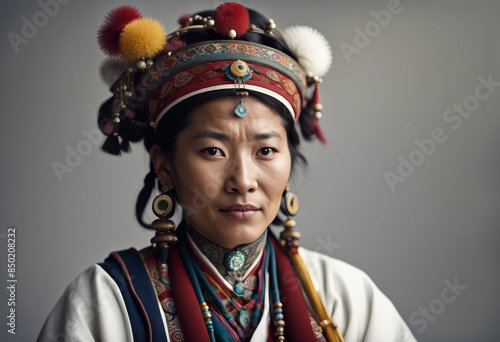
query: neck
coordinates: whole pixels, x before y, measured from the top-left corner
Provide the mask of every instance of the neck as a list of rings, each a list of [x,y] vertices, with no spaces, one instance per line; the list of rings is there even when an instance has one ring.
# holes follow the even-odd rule
[[[266,245],[267,230],[255,241],[250,243],[241,245],[233,249],[225,248],[209,240],[197,232],[187,224],[186,226],[186,231],[199,249],[211,262],[222,276],[227,279],[232,278],[226,265],[226,259],[227,255],[235,250],[242,252],[246,255],[246,260],[242,268],[237,272],[241,274],[245,274],[249,268],[261,254]]]

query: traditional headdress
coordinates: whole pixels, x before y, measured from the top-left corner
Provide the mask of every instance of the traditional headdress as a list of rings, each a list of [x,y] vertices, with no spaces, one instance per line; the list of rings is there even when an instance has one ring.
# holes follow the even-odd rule
[[[308,108],[314,124],[315,134],[321,141],[325,140],[317,121],[321,116],[322,107],[319,97],[318,87],[331,64],[332,56],[329,44],[322,34],[308,26],[295,26],[280,32],[271,18],[265,30],[250,22],[249,11],[239,3],[224,3],[214,11],[213,16],[185,15],[179,21],[182,26],[176,31],[167,35],[162,25],[156,20],[143,17],[137,8],[130,6],[121,6],[110,11],[100,29],[98,35],[99,46],[110,57],[101,65],[101,76],[110,87],[113,97],[104,103],[99,110],[99,125],[104,134],[108,136],[103,146],[104,151],[114,154],[129,150],[129,141],[135,142],[141,139],[143,130],[153,130],[160,122],[165,114],[177,105],[195,96],[212,92],[231,91],[240,98],[240,103],[235,109],[235,114],[242,117],[247,113],[241,98],[251,93],[273,98],[283,105],[296,123],[304,108]],[[241,39],[249,32],[280,39],[295,57],[290,56],[277,49]],[[220,39],[206,40],[188,44],[182,38],[194,31],[205,31],[218,35]]]

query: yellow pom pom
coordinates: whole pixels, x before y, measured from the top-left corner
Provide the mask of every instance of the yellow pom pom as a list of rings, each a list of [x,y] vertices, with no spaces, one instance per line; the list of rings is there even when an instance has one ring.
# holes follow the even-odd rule
[[[166,33],[162,25],[157,21],[151,18],[139,18],[127,24],[122,31],[120,38],[120,48],[123,58],[130,62],[137,62],[141,57],[152,58],[164,49],[166,45]]]

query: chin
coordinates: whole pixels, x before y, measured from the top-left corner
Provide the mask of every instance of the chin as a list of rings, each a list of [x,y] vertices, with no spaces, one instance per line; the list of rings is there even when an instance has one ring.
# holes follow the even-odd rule
[[[253,226],[245,225],[236,225],[232,224],[234,225],[229,226],[222,232],[223,238],[218,240],[220,245],[227,248],[234,248],[237,246],[253,242],[259,238],[263,233],[266,230],[259,227],[259,228]]]
[[[263,228],[262,226],[256,227],[252,225],[244,225],[244,227],[239,228],[238,231],[235,231],[227,235],[231,235],[234,240],[232,240],[236,242],[240,245],[241,244],[248,243],[252,242],[256,240],[263,234],[267,227],[267,225]]]

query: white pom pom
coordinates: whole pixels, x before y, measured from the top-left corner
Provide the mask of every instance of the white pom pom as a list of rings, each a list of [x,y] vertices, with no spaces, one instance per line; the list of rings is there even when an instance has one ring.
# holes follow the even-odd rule
[[[297,60],[307,74],[311,74],[322,78],[328,71],[332,63],[332,53],[330,45],[325,36],[312,27],[299,25],[286,28],[283,32],[283,38],[285,42],[297,58]]]
[[[109,58],[104,61],[101,65],[100,70],[100,74],[103,81],[110,88],[127,69],[133,65],[124,60],[119,58]]]

